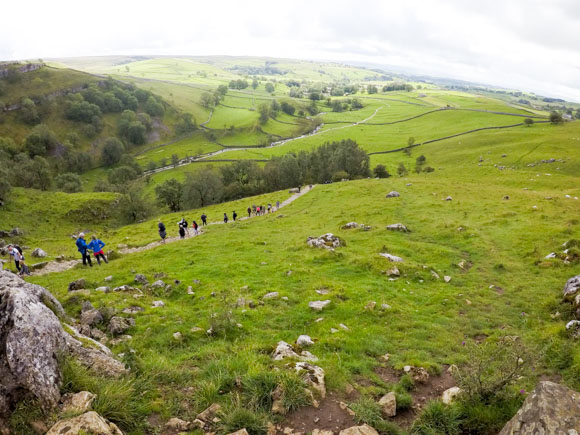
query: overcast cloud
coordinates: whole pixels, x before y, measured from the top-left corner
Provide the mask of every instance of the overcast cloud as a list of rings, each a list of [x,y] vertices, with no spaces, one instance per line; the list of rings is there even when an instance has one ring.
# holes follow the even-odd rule
[[[233,1],[208,0],[166,1],[103,0],[96,2],[65,0],[7,1],[3,6],[0,27],[0,60],[121,54],[162,55],[249,55],[324,60],[367,62],[391,66],[414,73],[459,79],[531,91],[541,94],[580,102],[580,2],[576,0],[445,0],[389,1],[374,0],[340,1],[294,0],[283,2],[261,0]]]

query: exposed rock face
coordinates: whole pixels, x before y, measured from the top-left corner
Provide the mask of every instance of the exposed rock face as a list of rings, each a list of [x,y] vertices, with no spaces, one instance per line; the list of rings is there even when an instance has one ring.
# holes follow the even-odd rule
[[[527,397],[519,411],[503,428],[499,435],[526,434],[567,434],[580,433],[580,393],[558,384],[548,381],[544,381],[539,383],[535,390]]]
[[[305,379],[307,384],[314,388],[319,394],[321,398],[326,398],[325,378],[325,374],[324,370],[320,367],[306,362],[299,362],[295,364],[295,369],[299,372],[305,374]]]
[[[406,226],[401,223],[395,223],[397,224],[392,224],[387,226],[386,229],[392,231],[410,232]]]
[[[69,353],[77,358],[82,364],[106,374],[122,373],[126,371],[123,365],[114,359],[106,347],[87,337],[80,335],[72,328],[75,338],[64,330],[57,316],[64,317],[64,310],[58,301],[43,287],[27,283],[9,271],[0,271],[0,427],[3,418],[7,417],[16,403],[24,397],[32,397],[38,400],[40,405],[47,410],[53,407],[59,402],[61,376],[58,365],[57,356]]]
[[[563,293],[564,300],[572,302],[577,294],[580,294],[580,275],[576,275],[568,280],[565,285]]]
[[[55,424],[47,433],[46,435],[72,435],[82,433],[86,433],[104,435],[123,435],[119,428],[114,424],[106,420],[94,411],[90,411],[77,417],[60,421]]]
[[[110,321],[106,331],[114,335],[118,335],[122,334],[135,325],[135,320],[131,318],[127,318],[115,316],[110,319]]]
[[[343,241],[339,237],[335,236],[331,233],[327,233],[319,237],[308,237],[307,242],[308,246],[312,247],[325,248],[323,249],[333,250],[344,245]]]

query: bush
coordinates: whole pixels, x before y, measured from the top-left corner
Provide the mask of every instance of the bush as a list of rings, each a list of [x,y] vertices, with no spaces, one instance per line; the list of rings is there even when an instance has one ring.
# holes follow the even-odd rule
[[[559,124],[563,123],[563,119],[562,116],[559,112],[553,111],[550,114],[549,119],[552,124]]]
[[[335,182],[339,182],[343,180],[347,180],[350,178],[348,173],[345,171],[336,171],[332,176],[332,181]]]
[[[172,178],[155,187],[155,192],[158,200],[162,205],[166,205],[171,212],[176,212],[181,210],[182,199],[183,195],[183,187],[182,183]]]
[[[448,406],[439,401],[430,401],[425,407],[419,416],[415,421],[411,429],[411,434],[430,435],[453,435],[461,433],[461,417],[456,407]]]
[[[466,363],[453,373],[457,383],[469,400],[481,401],[485,403],[491,403],[504,393],[508,387],[517,381],[520,376],[525,376],[533,360],[532,352],[516,337],[503,337],[496,341],[489,339],[480,344],[473,342],[468,343],[468,358]]]
[[[124,150],[124,146],[118,139],[113,137],[110,137],[105,140],[101,155],[101,160],[104,166],[110,167],[118,163],[123,155]]]
[[[373,169],[373,173],[376,178],[388,178],[391,176],[384,165],[379,164]]]
[[[80,177],[76,174],[72,173],[65,173],[56,177],[55,182],[57,187],[61,190],[68,193],[80,192],[82,190],[82,186]]]

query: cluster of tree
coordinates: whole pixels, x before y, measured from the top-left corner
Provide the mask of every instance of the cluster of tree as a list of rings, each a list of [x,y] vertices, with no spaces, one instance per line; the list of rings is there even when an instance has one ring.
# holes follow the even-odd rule
[[[233,89],[237,89],[239,90],[244,89],[248,87],[248,83],[247,80],[242,79],[239,79],[235,80],[231,80],[229,83],[229,88]]]
[[[355,110],[359,109],[363,107],[363,105],[360,100],[354,98],[350,99],[334,99],[332,100],[328,98],[327,103],[331,108],[333,112],[341,112],[351,110]]]
[[[378,89],[376,85],[369,85],[368,84],[367,89],[368,94],[374,94],[378,93]]]
[[[408,92],[414,89],[414,88],[411,84],[399,82],[395,82],[390,84],[383,86],[382,90],[383,92],[400,91],[406,91]]]
[[[348,85],[344,86],[332,86],[330,94],[332,95],[330,96],[342,96],[356,93],[358,90],[358,86],[352,85]]]
[[[200,103],[203,107],[208,108],[212,108],[218,105],[228,92],[228,87],[225,85],[219,85],[217,89],[211,93],[209,92],[204,92],[201,96]],[[232,87],[231,84],[230,82],[230,87]]]
[[[262,168],[255,162],[245,160],[221,167],[217,170],[209,168],[188,175],[183,183],[173,179],[156,186],[156,195],[160,203],[173,211],[178,211],[184,208],[202,207],[223,201],[227,201],[311,183],[323,183],[343,180],[370,177],[369,158],[365,151],[354,141],[349,139],[325,144],[311,152],[289,153],[280,157],[275,157]]]

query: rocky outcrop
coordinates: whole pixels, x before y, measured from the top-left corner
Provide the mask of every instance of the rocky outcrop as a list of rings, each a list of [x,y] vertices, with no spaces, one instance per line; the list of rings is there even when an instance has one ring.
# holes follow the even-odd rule
[[[64,310],[58,301],[43,287],[27,283],[9,271],[0,271],[0,427],[2,419],[7,417],[17,402],[26,397],[35,398],[43,409],[50,409],[60,401],[60,389],[61,375],[57,358],[68,354],[78,359],[81,364],[107,375],[119,374],[125,372],[125,367],[112,357],[110,350],[101,344],[80,334],[70,326],[62,327],[59,317],[64,318]]]
[[[563,293],[564,300],[572,302],[576,296],[576,295],[580,294],[580,275],[576,275],[568,280],[565,285]]]
[[[386,198],[389,198],[400,197],[400,193],[396,191],[393,191],[389,192],[386,196]]]
[[[559,384],[547,381],[539,382],[535,390],[527,397],[519,411],[503,428],[499,435],[531,434],[571,434],[580,432],[580,393]]]
[[[312,247],[325,248],[323,249],[333,250],[344,245],[344,242],[340,238],[336,236],[331,233],[328,233],[318,237],[308,237],[307,242],[308,246]]]
[[[361,426],[354,426],[340,431],[339,435],[378,435],[378,433],[375,429],[370,426],[366,424],[365,424]]]
[[[120,429],[114,424],[106,420],[96,412],[91,411],[79,416],[57,422],[45,435],[72,435],[81,433],[105,435],[123,435]]]

